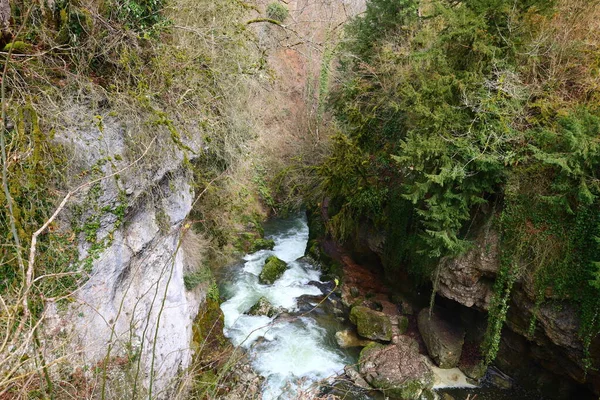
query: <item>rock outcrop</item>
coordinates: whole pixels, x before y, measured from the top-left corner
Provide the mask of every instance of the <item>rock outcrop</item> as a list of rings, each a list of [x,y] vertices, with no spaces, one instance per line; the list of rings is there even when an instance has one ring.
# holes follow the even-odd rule
[[[382,391],[388,396],[407,400],[418,399],[424,390],[430,390],[433,385],[433,374],[427,363],[427,359],[419,353],[417,343],[412,339],[402,335],[396,344],[386,345],[375,343],[364,348],[361,352],[359,362],[359,370],[362,376],[372,387]]]
[[[200,305],[206,297],[206,284],[200,284],[192,290],[185,290],[184,275],[198,270],[198,255],[188,249],[184,242],[194,233],[184,234],[184,221],[191,209],[194,195],[189,174],[183,164],[185,153],[170,139],[170,133],[157,130],[154,139],[148,137],[147,150],[133,150],[128,131],[119,121],[107,114],[102,116],[102,127],[95,123],[96,117],[84,105],[72,108],[64,132],[57,133],[56,140],[72,151],[73,176],[85,176],[86,170],[105,178],[88,187],[65,214],[63,222],[72,221],[80,226],[78,230],[79,268],[86,274],[87,280],[77,292],[67,313],[48,306],[49,315],[45,330],[50,341],[55,331],[69,331],[76,340],[68,343],[70,353],[79,355],[71,361],[80,365],[94,365],[109,356],[129,360],[133,357],[140,360],[140,385],[152,389],[157,398],[169,396],[169,384],[192,362],[192,326]],[[187,148],[198,150],[201,144],[182,138]]]
[[[430,356],[440,368],[453,368],[458,365],[461,355],[464,342],[465,332],[461,325],[460,321],[449,321],[438,311],[435,308],[431,314],[429,308],[425,308],[418,313],[418,328]]]
[[[509,311],[507,315],[506,325],[512,332],[503,331],[504,338],[498,356],[497,363],[508,373],[519,377],[521,381],[529,381],[532,387],[542,390],[552,381],[562,388],[546,394],[556,398],[570,398],[577,389],[572,381],[586,385],[598,395],[600,391],[600,375],[597,371],[585,369],[585,357],[583,345],[579,335],[580,324],[578,310],[567,301],[549,298],[539,306],[534,299],[535,291],[530,277],[522,276],[515,283],[512,291]],[[475,246],[461,257],[445,262],[440,271],[438,294],[468,307],[472,307],[483,311],[488,309],[492,294],[492,285],[499,267],[498,233],[492,228],[483,227],[475,237]],[[598,365],[600,361],[600,337],[590,345],[590,363]],[[555,373],[555,378],[547,378],[548,373],[541,369]],[[565,376],[572,380],[571,383],[557,376]],[[540,379],[532,379],[533,375],[537,375]],[[536,327],[532,331],[532,320]]]
[[[440,269],[438,284],[438,293],[445,297],[456,301],[468,307],[477,307],[483,310],[488,310],[493,293],[493,285],[495,276],[499,268],[498,252],[499,236],[495,230],[487,229],[480,234],[480,239],[475,242],[475,247],[461,256],[446,262]]]

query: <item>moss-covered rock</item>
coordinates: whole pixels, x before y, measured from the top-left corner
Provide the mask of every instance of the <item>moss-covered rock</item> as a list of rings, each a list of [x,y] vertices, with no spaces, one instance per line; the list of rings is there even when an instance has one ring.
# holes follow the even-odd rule
[[[274,240],[270,239],[258,238],[251,245],[248,252],[253,253],[262,250],[271,250],[274,248],[275,244]]]
[[[398,332],[399,334],[403,334],[407,332],[408,328],[409,322],[408,318],[405,316],[398,316]]]
[[[388,316],[381,312],[373,310],[363,306],[354,306],[350,313],[350,321],[356,325],[358,333],[361,336],[373,340],[390,341],[392,338],[392,326]]]
[[[193,324],[192,328],[193,334],[192,343],[196,356],[196,362],[202,365],[210,365],[214,363],[220,363],[229,345],[228,339],[223,335],[224,317],[218,300],[207,297],[198,314]]]
[[[265,297],[261,297],[250,309],[247,314],[257,316],[265,316],[272,317],[282,312],[283,310],[279,308],[273,306]]]
[[[278,279],[279,279],[288,268],[287,264],[276,256],[271,256],[266,259],[265,264],[259,276],[259,283],[264,284],[271,285]]]
[[[458,367],[467,377],[472,379],[477,382],[481,380],[486,374],[487,370],[487,366],[482,362],[470,363],[460,362]]]

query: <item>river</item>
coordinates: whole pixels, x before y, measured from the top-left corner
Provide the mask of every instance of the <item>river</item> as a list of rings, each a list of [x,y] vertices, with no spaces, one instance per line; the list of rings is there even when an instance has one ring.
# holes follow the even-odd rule
[[[243,347],[248,350],[254,370],[265,378],[262,395],[263,400],[282,399],[313,398],[321,386],[343,372],[345,365],[357,363],[358,349],[342,349],[336,344],[335,333],[340,330],[347,329],[348,325],[322,307],[316,307],[324,293],[319,288],[320,270],[303,257],[307,246],[309,232],[305,215],[299,215],[293,218],[270,220],[265,226],[265,237],[275,241],[274,250],[263,250],[245,256],[241,262],[223,269],[218,277],[222,297],[226,300],[220,305],[224,315],[224,333],[234,345]],[[513,399],[540,399],[530,394],[513,390],[502,391],[484,384],[484,388],[468,389],[446,388],[437,392],[449,392],[457,399],[473,398],[490,400]],[[288,263],[289,269],[272,285],[260,285],[258,277],[269,255],[275,255]],[[263,296],[274,306],[283,308],[287,311],[278,317],[254,316],[245,314]],[[357,392],[344,397],[355,399],[367,399],[384,398],[373,392],[368,394]]]

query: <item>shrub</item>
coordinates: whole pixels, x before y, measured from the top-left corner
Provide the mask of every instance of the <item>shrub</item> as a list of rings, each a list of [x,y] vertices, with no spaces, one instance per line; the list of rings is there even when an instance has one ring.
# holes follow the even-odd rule
[[[289,12],[286,6],[277,2],[273,2],[267,5],[266,12],[268,18],[272,19],[279,22],[284,22],[287,17],[289,16]]]

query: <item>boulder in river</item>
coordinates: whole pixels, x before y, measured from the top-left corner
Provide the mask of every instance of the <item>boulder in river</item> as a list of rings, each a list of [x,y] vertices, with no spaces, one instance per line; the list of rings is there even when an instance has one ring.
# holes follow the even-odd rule
[[[373,310],[363,306],[354,306],[350,313],[350,321],[356,325],[359,336],[373,340],[390,341],[392,338],[392,326],[389,317],[385,314],[381,312]]]
[[[425,308],[418,314],[418,325],[419,331],[427,348],[428,352],[431,357],[440,368],[453,368],[458,365],[462,351],[465,333],[459,321],[453,322],[446,320],[439,311],[435,309],[430,315],[429,308]]]
[[[264,297],[261,297],[250,309],[247,314],[255,316],[265,316],[272,317],[284,311],[281,308],[275,307]]]
[[[336,332],[336,340],[338,344],[341,348],[360,347],[364,347],[373,342],[372,341],[363,339],[357,336],[355,332],[349,329]]]
[[[262,284],[272,285],[275,281],[281,277],[288,267],[286,263],[277,257],[275,256],[269,256],[266,260],[263,268],[259,276],[259,282]]]
[[[384,345],[377,343],[370,344],[361,351],[359,361],[359,369],[362,376],[372,387],[384,391],[387,396],[408,400],[418,399],[423,392],[432,388],[433,384],[433,374],[425,357],[418,352],[418,345],[413,339],[406,336],[401,336],[396,344]]]

